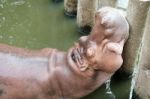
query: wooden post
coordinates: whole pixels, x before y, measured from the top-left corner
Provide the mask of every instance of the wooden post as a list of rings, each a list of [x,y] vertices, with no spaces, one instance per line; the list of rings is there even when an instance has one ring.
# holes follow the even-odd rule
[[[144,25],[145,27],[145,22],[149,6],[150,5],[146,2],[138,0],[130,0],[129,3],[127,11],[127,17],[130,27],[130,31],[129,38],[126,44],[125,45],[123,56],[124,62],[122,68],[123,71],[128,74],[132,73],[133,69],[136,64],[136,61],[138,57],[137,57],[139,53],[139,50],[141,43],[144,31],[143,33],[143,31]]]
[[[139,95],[140,99],[149,99],[150,97],[150,85],[149,87],[150,81],[150,9],[148,12],[147,21],[146,19],[146,24],[144,32],[144,36],[142,42],[142,48],[140,57],[139,66],[139,70],[136,76],[137,76],[136,82],[134,90],[138,97]]]
[[[92,25],[93,27],[94,17],[94,16],[98,6],[98,0],[78,0],[78,4],[77,7],[78,5],[77,12],[77,24],[78,32],[84,35],[89,33],[91,30]]]
[[[98,7],[100,8],[106,6],[116,7],[117,1],[118,0],[99,0],[98,3]]]
[[[77,13],[77,1],[79,0],[64,0],[64,4],[65,14],[70,17],[75,17]]]

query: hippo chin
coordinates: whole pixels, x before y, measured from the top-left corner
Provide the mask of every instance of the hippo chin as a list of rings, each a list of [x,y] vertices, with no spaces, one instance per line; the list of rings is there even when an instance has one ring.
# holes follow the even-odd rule
[[[106,80],[110,79],[113,74],[121,67],[123,61],[121,56],[124,44],[128,38],[129,26],[125,18],[114,8],[105,7],[99,10],[98,10],[95,16],[95,23],[93,27],[92,31],[90,35],[81,37],[77,43],[66,52],[63,52],[56,49],[46,48],[36,51],[29,50],[21,48],[14,47],[0,43],[0,99],[63,99],[61,98],[68,99],[75,99],[80,98],[90,93],[95,90],[103,84]]]

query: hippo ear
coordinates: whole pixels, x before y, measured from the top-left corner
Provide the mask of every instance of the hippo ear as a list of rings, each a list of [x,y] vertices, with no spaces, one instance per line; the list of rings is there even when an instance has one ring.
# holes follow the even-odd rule
[[[94,21],[95,23],[98,19],[99,21],[100,16],[100,12],[96,12],[95,15],[95,21]]]

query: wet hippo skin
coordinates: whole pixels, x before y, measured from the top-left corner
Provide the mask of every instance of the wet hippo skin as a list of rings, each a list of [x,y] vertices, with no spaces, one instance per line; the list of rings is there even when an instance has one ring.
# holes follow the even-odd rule
[[[127,22],[125,18],[114,9],[112,8],[106,7],[97,11],[95,18],[95,23],[93,27],[90,35],[81,37],[77,43],[66,52],[60,51],[56,49],[46,48],[36,51],[20,48],[10,46],[4,44],[0,44],[0,99],[77,99],[86,95],[90,93],[102,85],[106,80],[110,79],[113,74],[121,67],[123,61],[121,56],[124,44],[128,37],[129,27]]]

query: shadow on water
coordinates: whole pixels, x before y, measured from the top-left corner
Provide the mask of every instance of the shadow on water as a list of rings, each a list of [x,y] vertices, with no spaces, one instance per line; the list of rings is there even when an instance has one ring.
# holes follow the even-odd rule
[[[62,2],[57,3],[53,3],[53,1],[51,0],[0,0],[0,43],[10,44],[10,45],[27,48],[34,49],[38,49],[46,47],[57,48],[61,50],[67,50],[74,42],[78,40],[79,36],[79,35],[76,29],[76,19],[70,19],[68,18],[64,15],[63,4]],[[111,89],[112,90],[108,89],[107,92],[110,91],[115,95],[115,99],[128,99],[130,83],[130,80],[120,80],[112,79],[110,87]],[[81,99],[114,99],[108,94],[106,94],[106,86],[104,85],[91,94]]]

